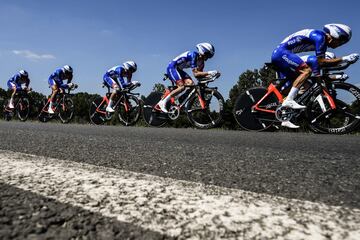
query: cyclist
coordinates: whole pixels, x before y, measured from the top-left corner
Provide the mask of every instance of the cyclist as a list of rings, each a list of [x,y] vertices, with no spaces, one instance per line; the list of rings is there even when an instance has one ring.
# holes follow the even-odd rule
[[[137,64],[133,61],[127,61],[120,66],[115,66],[110,69],[105,73],[103,77],[104,85],[113,90],[109,100],[109,103],[106,109],[106,111],[111,113],[116,111],[112,108],[113,99],[116,96],[118,91],[120,91],[120,87],[123,88],[127,88],[138,82],[134,81],[131,81],[133,72],[136,72],[137,68]],[[127,81],[124,80],[124,76],[125,77]]]
[[[306,107],[294,101],[300,87],[308,77],[310,77],[312,73],[311,67],[306,64],[296,53],[314,51],[317,58],[317,62],[320,67],[325,66],[331,66],[336,65],[343,61],[353,63],[357,61],[359,57],[359,54],[351,54],[342,58],[328,59],[325,58],[325,53],[328,47],[335,49],[336,48],[346,43],[351,39],[352,33],[351,28],[343,24],[328,24],[324,26],[323,30],[305,29],[291,35],[281,42],[281,43],[274,51],[272,55],[272,63],[287,77],[291,79],[295,79],[292,87],[286,99],[281,106],[289,107],[295,109],[303,109]],[[318,76],[319,72],[315,74]]]
[[[7,85],[9,89],[9,90],[13,90],[9,103],[8,107],[11,109],[15,108],[14,107],[14,99],[16,92],[21,91],[26,91],[30,90],[29,86],[30,82],[29,75],[28,77],[28,72],[24,70],[20,70],[20,71],[13,76],[13,77],[8,80]],[[25,85],[24,87],[21,85]]]
[[[176,84],[177,88],[164,98],[157,104],[161,111],[165,113],[169,113],[166,107],[167,103],[172,97],[177,95],[185,89],[185,85],[193,85],[194,83],[190,76],[182,69],[191,68],[192,72],[195,78],[200,78],[214,76],[219,73],[216,71],[212,71],[204,72],[204,66],[205,66],[204,62],[213,57],[215,52],[215,49],[213,45],[209,43],[200,43],[196,45],[197,51],[188,51],[178,56],[170,62],[167,68],[167,74],[170,80]]]
[[[75,84],[71,83],[71,82],[73,78],[73,70],[71,66],[67,65],[66,65],[61,68],[56,69],[54,73],[51,74],[48,80],[49,87],[51,87],[52,91],[49,104],[48,113],[53,114],[54,114],[53,108],[53,102],[55,97],[59,92],[63,92],[65,90],[63,89],[73,88]],[[62,81],[67,80],[67,84]]]

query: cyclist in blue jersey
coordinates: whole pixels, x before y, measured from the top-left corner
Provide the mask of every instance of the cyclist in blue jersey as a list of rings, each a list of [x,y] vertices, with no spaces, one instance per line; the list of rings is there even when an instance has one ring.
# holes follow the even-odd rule
[[[25,91],[30,90],[29,88],[30,80],[28,74],[28,72],[24,70],[21,70],[17,73],[13,76],[13,77],[8,80],[7,85],[9,89],[9,90],[13,90],[9,103],[8,107],[11,109],[15,108],[14,107],[14,97],[17,91]]]
[[[289,93],[282,106],[289,107],[295,109],[304,109],[306,107],[295,102],[294,99],[297,95],[300,87],[312,73],[312,69],[296,53],[315,51],[315,53],[319,67],[336,65],[343,61],[353,63],[357,61],[359,57],[359,54],[351,54],[342,58],[328,59],[325,58],[325,53],[328,47],[335,49],[336,48],[346,43],[351,39],[352,33],[351,28],[343,24],[328,24],[324,26],[323,30],[305,29],[291,35],[281,42],[281,43],[274,51],[272,55],[272,62],[279,70],[283,74],[290,79],[295,79]],[[283,122],[282,125],[288,127],[294,127],[291,122]]]
[[[195,46],[198,51],[189,51],[185,52],[174,59],[170,62],[167,68],[167,74],[170,80],[176,84],[177,88],[174,90],[167,96],[163,99],[159,101],[158,106],[162,112],[167,113],[168,111],[166,107],[167,102],[173,97],[177,95],[185,89],[185,85],[193,85],[194,83],[190,76],[182,69],[191,68],[192,72],[195,78],[201,78],[205,77],[214,76],[219,72],[217,71],[204,71],[204,62],[213,57],[215,52],[214,46],[209,43],[200,43]]]
[[[115,66],[110,69],[105,73],[103,77],[104,85],[113,90],[109,100],[109,103],[106,109],[107,112],[115,112],[115,111],[112,107],[113,100],[117,93],[121,88],[126,88],[131,86],[132,85],[138,83],[135,81],[131,81],[133,72],[134,73],[137,69],[137,64],[133,61],[128,61],[119,66]],[[124,78],[124,76],[126,78],[126,82]]]
[[[71,88],[75,85],[71,82],[73,78],[73,70],[71,66],[67,65],[64,66],[64,67],[56,69],[54,73],[51,74],[48,80],[49,87],[52,89],[52,94],[51,94],[49,106],[48,111],[50,114],[54,114],[53,108],[53,103],[54,99],[58,92],[63,92],[65,88],[66,89]],[[62,81],[67,80],[67,84]]]

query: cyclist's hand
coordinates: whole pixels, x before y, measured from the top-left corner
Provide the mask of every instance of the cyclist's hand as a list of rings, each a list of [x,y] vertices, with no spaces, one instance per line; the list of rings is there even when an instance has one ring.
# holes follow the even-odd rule
[[[74,87],[74,83],[69,83],[67,84],[69,89],[72,89]]]
[[[132,84],[135,86],[140,86],[141,85],[140,82],[136,81],[132,81]]]
[[[347,56],[345,56],[341,59],[344,61],[352,64],[356,62],[359,58],[359,54],[355,53],[351,54]]]

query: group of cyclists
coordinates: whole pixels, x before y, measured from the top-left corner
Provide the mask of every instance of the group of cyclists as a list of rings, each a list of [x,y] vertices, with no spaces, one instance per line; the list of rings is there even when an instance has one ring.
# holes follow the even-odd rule
[[[294,100],[305,81],[311,76],[316,77],[320,77],[320,68],[334,66],[342,62],[355,63],[359,58],[359,54],[354,53],[340,58],[331,53],[327,52],[328,47],[334,49],[350,41],[352,34],[351,28],[343,24],[326,24],[322,30],[306,29],[297,32],[284,39],[276,48],[272,53],[271,62],[276,67],[282,78],[288,79],[288,85],[292,85],[286,98],[282,104],[282,106],[294,109],[303,109],[307,107],[301,105]],[[184,91],[186,85],[194,85],[194,80],[183,70],[190,68],[195,78],[210,77],[221,74],[217,71],[204,71],[206,61],[214,56],[215,52],[214,46],[209,43],[200,43],[196,45],[197,51],[186,51],[172,60],[167,67],[167,74],[169,78],[177,87],[166,96],[159,101],[156,107],[161,112],[168,113],[168,103],[171,98],[181,95]],[[110,68],[103,76],[103,84],[112,90],[108,105],[106,111],[111,113],[115,111],[112,106],[113,101],[119,90],[129,87],[138,82],[132,81],[132,75],[137,69],[137,64],[133,61],[127,61],[121,65]],[[52,101],[59,91],[73,87],[73,83],[71,83],[73,76],[73,70],[71,66],[67,65],[57,69],[49,76],[48,83],[52,90],[48,112],[54,114]],[[8,81],[8,86],[12,93],[8,108],[14,108],[14,97],[17,91],[30,90],[29,85],[30,82],[28,72],[22,69]],[[281,126],[292,128],[300,127],[289,121],[284,121]],[[315,55],[301,56],[297,54],[311,51],[315,51]],[[63,82],[67,79],[67,83]]]

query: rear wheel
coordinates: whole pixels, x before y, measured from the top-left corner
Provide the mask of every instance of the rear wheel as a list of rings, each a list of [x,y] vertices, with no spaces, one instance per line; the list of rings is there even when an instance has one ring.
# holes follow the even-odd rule
[[[251,88],[241,95],[236,99],[233,111],[234,117],[241,128],[251,131],[263,131],[268,129],[274,125],[275,115],[270,113],[265,113],[260,118],[260,114],[256,112],[253,112],[252,107],[267,93],[267,89],[263,88]],[[266,109],[273,110],[279,105],[279,102],[275,95],[271,94],[262,102],[261,107]]]
[[[30,104],[28,98],[20,98],[18,103],[17,106],[17,115],[20,121],[26,121],[27,120],[30,113]]]
[[[341,82],[333,84],[333,89],[330,91],[336,91],[332,93],[337,109],[331,110],[329,101],[325,95],[323,94],[321,89],[315,92],[312,97],[307,106],[307,116],[309,120],[309,125],[310,129],[316,132],[336,134],[344,134],[349,133],[358,127],[360,123],[360,89],[350,84]]]
[[[140,102],[137,97],[130,95],[125,98],[126,97],[122,97],[119,104],[118,111],[118,115],[120,123],[125,126],[130,126],[136,124],[140,117],[141,111],[141,107]]]
[[[154,108],[161,99],[163,95],[163,93],[159,92],[153,92],[145,99],[144,103],[143,112],[143,116],[145,121],[149,126],[160,127],[166,124],[168,120],[168,116],[167,114],[155,109]]]
[[[104,124],[107,120],[106,115],[106,105],[103,97],[98,97],[92,102],[89,111],[89,115],[91,123],[98,125]]]
[[[74,113],[74,105],[72,99],[65,97],[63,101],[62,100],[59,106],[58,105],[59,111],[59,117],[62,123],[68,123],[72,120]]]
[[[186,111],[188,116],[189,121],[196,127],[202,129],[206,129],[213,128],[217,126],[221,123],[224,110],[224,100],[221,94],[217,91],[213,89],[204,90],[203,96],[206,104],[206,108],[202,109],[199,98],[198,94],[193,95],[188,102]]]

